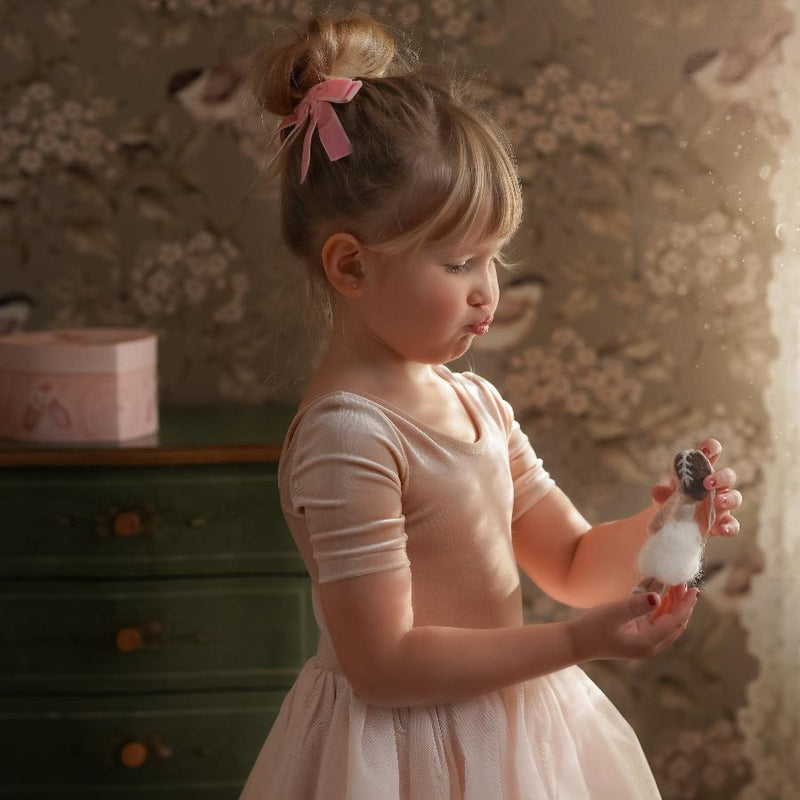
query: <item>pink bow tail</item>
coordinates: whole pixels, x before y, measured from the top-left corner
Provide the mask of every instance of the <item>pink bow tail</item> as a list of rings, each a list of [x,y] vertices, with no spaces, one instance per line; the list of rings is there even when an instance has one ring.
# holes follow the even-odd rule
[[[301,162],[301,184],[305,179],[310,165],[310,151],[314,130],[318,130],[319,136],[328,157],[332,162],[353,153],[352,145],[331,103],[335,102],[340,103],[349,102],[362,86],[362,80],[353,81],[348,78],[334,78],[315,85],[308,91],[292,114],[282,119],[275,136],[284,128],[294,124],[296,132],[300,130],[305,120],[310,119],[304,139]],[[295,135],[294,131],[283,143],[278,152]]]
[[[340,121],[331,104],[326,102],[320,102],[317,108],[316,114],[312,113],[310,122],[305,134],[301,165],[301,184],[305,180],[310,162],[310,153],[311,141],[315,128],[318,130],[319,137],[329,158],[332,162],[353,153],[352,145]]]

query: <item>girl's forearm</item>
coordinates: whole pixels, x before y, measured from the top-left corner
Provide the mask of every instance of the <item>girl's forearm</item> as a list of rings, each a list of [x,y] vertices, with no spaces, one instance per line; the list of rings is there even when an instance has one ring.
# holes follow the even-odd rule
[[[452,703],[559,670],[578,663],[569,621],[532,625],[486,629],[472,629],[437,626],[423,626],[411,629],[402,639],[393,662],[376,675],[362,697],[368,703],[385,707],[400,707]]]
[[[648,536],[647,526],[660,507],[654,502],[650,507],[628,518],[596,525],[584,534],[579,541],[566,577],[567,591],[570,605],[579,608],[587,608],[607,602],[621,599],[628,595],[640,577],[636,564],[637,557]]]

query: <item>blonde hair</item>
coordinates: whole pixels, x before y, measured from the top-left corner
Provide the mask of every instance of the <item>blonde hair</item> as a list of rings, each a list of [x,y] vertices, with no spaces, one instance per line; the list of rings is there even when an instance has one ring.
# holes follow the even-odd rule
[[[513,147],[502,128],[471,94],[469,82],[460,83],[442,66],[419,66],[417,55],[409,48],[401,54],[390,31],[365,13],[351,11],[346,17],[314,16],[292,42],[261,53],[252,72],[252,90],[261,108],[281,117],[291,114],[308,88],[335,76],[361,80],[363,85],[351,101],[333,106],[352,144],[352,154],[331,163],[315,134],[312,140],[308,176],[303,184],[299,183],[303,136],[297,136],[273,157],[267,169],[269,179],[281,172],[281,234],[290,251],[304,263],[311,304],[328,325],[332,318],[332,290],[322,266],[321,249],[327,238],[338,230],[353,234],[367,249],[384,254],[417,253],[420,247],[454,243],[472,232],[480,241],[511,238],[521,222],[522,197]],[[510,263],[501,251],[496,262],[510,271],[521,262]],[[294,125],[280,132],[280,144],[291,135]],[[480,229],[473,230],[479,218],[484,220]]]

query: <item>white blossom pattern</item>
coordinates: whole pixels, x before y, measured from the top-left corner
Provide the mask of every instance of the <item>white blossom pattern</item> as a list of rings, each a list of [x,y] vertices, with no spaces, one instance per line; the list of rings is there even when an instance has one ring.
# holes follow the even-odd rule
[[[139,310],[149,320],[173,315],[184,303],[188,306],[201,306],[207,297],[217,299],[229,293],[227,301],[213,309],[211,318],[220,324],[229,325],[241,321],[245,313],[245,300],[250,284],[249,276],[244,272],[229,274],[229,266],[239,255],[238,248],[227,239],[220,240],[207,231],[201,231],[186,242],[169,241],[144,245],[131,272],[132,287],[131,295]]]
[[[108,110],[108,101],[97,97],[88,107],[75,99],[59,97],[54,87],[45,82],[38,82],[30,85],[0,117],[0,175],[30,177],[51,166],[56,169],[72,165],[81,165],[112,178],[116,173],[116,167],[109,163],[109,157],[117,151],[118,145],[93,123]]]
[[[627,420],[640,400],[643,388],[642,383],[626,375],[625,361],[611,356],[599,355],[598,351],[588,346],[575,329],[563,327],[552,332],[548,345],[528,347],[513,355],[510,362],[512,370],[505,380],[503,390],[517,413],[532,411],[578,417],[610,418],[616,420]]]
[[[653,767],[659,776],[659,787],[665,800],[703,800],[713,795],[728,796],[748,772],[748,765],[744,753],[741,737],[732,723],[724,719],[713,722],[707,729],[679,729],[670,731],[661,747],[650,760]]]
[[[656,221],[643,254],[643,275],[652,294],[659,298],[697,297],[705,312],[739,308],[753,303],[759,296],[758,289],[759,279],[764,280],[764,265],[758,253],[744,250],[752,237],[752,230],[740,219],[732,219],[720,211],[711,211],[696,224],[671,221]],[[681,311],[673,302],[659,305],[658,317],[659,323],[675,319]]]

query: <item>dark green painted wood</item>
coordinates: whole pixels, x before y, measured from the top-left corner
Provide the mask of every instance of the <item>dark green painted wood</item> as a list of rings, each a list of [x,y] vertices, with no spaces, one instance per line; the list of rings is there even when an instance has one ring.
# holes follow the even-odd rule
[[[315,651],[319,633],[313,615],[308,576],[281,513],[276,481],[277,463],[267,447],[254,463],[240,463],[237,453],[216,457],[214,447],[281,444],[295,408],[238,406],[162,408],[160,433],[152,445],[140,440],[129,446],[154,448],[153,462],[170,461],[172,452],[155,459],[161,448],[209,448],[192,464],[85,466],[0,467],[0,799],[31,800],[235,800],[297,672]],[[126,741],[140,739],[152,747],[157,737],[172,751],[168,758],[153,755],[141,768],[122,767],[117,752]],[[139,512],[147,531],[123,538],[110,534],[114,513]],[[122,626],[141,626],[146,636],[143,648],[125,654],[116,648],[116,634]],[[86,445],[41,445],[2,441],[0,451],[25,453],[38,447],[62,448],[77,465]],[[88,445],[113,449],[121,445]]]
[[[308,578],[242,578],[236,579],[48,583],[28,582],[0,584],[0,686],[3,692],[86,691],[179,691],[209,688],[278,688],[290,686],[305,661],[316,652],[316,640]],[[119,630],[132,628],[140,632],[143,642],[139,649],[124,653],[117,648],[116,639]]]
[[[271,463],[158,467],[94,468],[45,468],[0,472],[0,577],[48,575],[71,576],[124,576],[254,573],[308,574],[282,515],[277,485],[277,466]],[[125,537],[113,536],[112,523],[116,513],[135,511],[148,526],[147,532]]]
[[[4,699],[0,709],[0,797],[17,798],[114,798],[205,798],[209,800],[235,800],[277,715],[286,693],[282,691],[264,692],[210,693],[137,697],[69,697],[59,698],[19,697]],[[119,749],[129,741],[139,741],[148,748],[148,758],[140,767],[125,767],[119,760]]]
[[[72,451],[134,447],[170,448],[181,447],[202,447],[271,444],[281,445],[290,422],[297,408],[297,403],[281,402],[273,402],[260,406],[233,404],[162,405],[159,410],[159,429],[156,435],[120,443],[63,443],[53,444],[17,441],[0,439],[0,451],[11,452],[25,452],[56,447]]]

